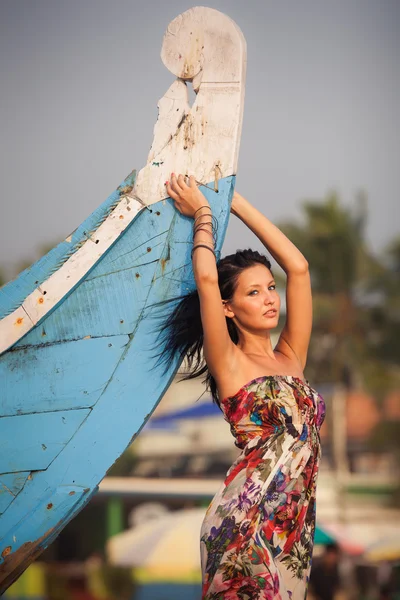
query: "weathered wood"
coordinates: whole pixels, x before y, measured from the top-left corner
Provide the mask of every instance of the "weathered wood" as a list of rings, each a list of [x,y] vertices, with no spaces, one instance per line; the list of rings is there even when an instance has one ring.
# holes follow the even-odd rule
[[[23,487],[30,472],[26,471],[27,472],[22,472],[3,474],[0,479],[0,514],[2,514],[16,497]]]
[[[0,364],[0,379],[3,383],[0,401],[1,416],[7,416],[58,411],[93,407],[103,392],[120,360],[125,347],[129,340],[128,335],[115,335],[70,341],[63,343],[49,343],[38,347],[32,344],[27,347],[17,348],[6,354]]]
[[[204,7],[195,7],[180,15],[170,23],[164,36],[161,57],[166,67],[178,78],[159,102],[159,117],[154,130],[154,140],[148,158],[147,166],[139,172],[135,185],[135,193],[137,197],[155,202],[166,197],[164,181],[169,178],[171,172],[178,172],[184,164],[186,174],[194,174],[199,182],[212,184],[222,178],[236,173],[243,114],[246,64],[246,43],[242,32],[230,18],[216,10]],[[193,105],[189,105],[186,81],[192,82],[196,95]]]
[[[140,431],[173,379],[180,362],[177,356],[167,370],[157,362],[161,348],[158,336],[159,318],[167,315],[159,303],[192,291],[195,285],[191,266],[192,220],[179,215],[170,199],[164,199],[164,169],[173,165],[175,171],[192,172],[201,182],[219,226],[216,250],[220,252],[226,230],[233,191],[243,105],[245,49],[241,34],[228,18],[210,9],[192,9],[173,22],[165,38],[163,54],[171,71],[171,47],[176,43],[185,50],[190,34],[190,20],[204,43],[201,54],[186,55],[185,65],[193,65],[194,84],[198,92],[195,106],[188,108],[181,79],[177,80],[165,97],[165,106],[161,107],[149,164],[139,174],[136,186],[133,172],[106,201],[70,236],[29,269],[0,290],[0,506],[0,594],[53,539],[90,498],[108,469]],[[225,129],[214,132],[225,93]],[[234,83],[231,92],[226,67],[235,63],[239,74],[231,73]],[[212,59],[220,65],[221,79],[211,68]],[[221,47],[229,50],[230,58],[223,59]],[[210,127],[198,125],[203,118],[209,119]],[[214,41],[217,34],[225,40],[222,46]],[[225,157],[222,165],[220,151],[224,147]],[[191,77],[192,68],[188,68],[186,80]]]
[[[76,249],[72,255],[53,273],[40,285],[39,285],[24,299],[23,303],[0,321],[0,353],[4,351],[18,341],[44,319],[74,288],[115,242],[134,218],[144,208],[143,203],[124,195],[123,198],[106,219],[93,233],[86,232],[86,241]]]
[[[0,472],[5,473],[23,471],[35,471],[47,469],[49,465],[63,449],[75,434],[91,411],[87,409],[74,410],[40,413],[0,418]]]

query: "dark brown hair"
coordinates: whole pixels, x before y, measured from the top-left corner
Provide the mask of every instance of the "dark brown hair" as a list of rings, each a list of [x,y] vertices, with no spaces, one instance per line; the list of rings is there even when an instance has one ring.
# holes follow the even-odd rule
[[[200,313],[200,304],[198,292],[195,290],[189,294],[174,300],[176,305],[165,320],[165,316],[160,331],[163,349],[160,355],[161,362],[165,363],[167,368],[173,358],[178,355],[181,361],[186,357],[188,366],[188,371],[182,380],[192,379],[206,373],[205,382],[215,402],[220,406],[216,383],[209,371],[202,355],[203,343],[203,330]],[[238,284],[238,278],[243,271],[260,263],[271,270],[271,264],[267,257],[257,251],[246,249],[226,256],[217,262],[218,280],[219,289],[223,300],[231,300]],[[237,329],[232,319],[226,318],[227,328],[233,343],[237,344],[239,339]]]

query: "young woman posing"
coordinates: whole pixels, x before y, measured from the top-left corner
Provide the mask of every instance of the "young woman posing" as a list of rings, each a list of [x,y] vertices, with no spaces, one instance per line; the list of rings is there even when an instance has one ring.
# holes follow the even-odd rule
[[[269,599],[303,600],[306,595],[311,563],[315,523],[315,494],[320,451],[319,431],[325,412],[323,399],[303,376],[312,326],[312,301],[310,279],[307,260],[284,234],[244,198],[235,192],[230,211],[241,219],[262,242],[287,275],[286,302],[286,321],[276,346],[272,346],[270,332],[278,325],[280,301],[268,258],[252,250],[239,251],[216,262],[213,241],[213,218],[209,204],[191,176],[187,186],[184,177],[172,175],[166,184],[168,193],[180,214],[194,218],[193,268],[197,290],[181,300],[167,327],[168,354],[180,353],[189,357],[189,366],[197,360],[197,368],[192,371],[192,377],[204,372],[214,399],[219,405],[242,452],[229,470],[223,485],[210,504],[201,531],[201,554],[203,581],[203,600]],[[199,368],[201,349],[207,366]]]

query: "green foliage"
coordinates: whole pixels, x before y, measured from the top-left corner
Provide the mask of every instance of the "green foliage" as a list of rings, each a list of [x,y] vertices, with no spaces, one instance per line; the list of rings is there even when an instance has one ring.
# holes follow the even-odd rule
[[[390,454],[393,458],[395,467],[399,472],[400,466],[400,420],[389,421],[387,420],[383,420],[375,427],[370,437],[369,446],[371,450],[377,453],[383,453]],[[391,499],[393,506],[398,506],[400,501],[400,484],[398,481],[395,488],[393,491]]]
[[[357,196],[354,210],[343,206],[336,193],[331,193],[321,201],[305,200],[302,205],[304,218],[302,224],[290,222],[278,225],[304,254],[309,263],[313,290],[314,319],[313,334],[309,353],[310,375],[314,381],[333,381],[344,380],[348,385],[361,384],[381,399],[389,390],[400,386],[399,373],[395,367],[400,353],[400,313],[398,300],[400,289],[400,237],[391,242],[385,255],[379,258],[371,253],[365,240],[365,227],[367,220],[367,201],[364,193]]]

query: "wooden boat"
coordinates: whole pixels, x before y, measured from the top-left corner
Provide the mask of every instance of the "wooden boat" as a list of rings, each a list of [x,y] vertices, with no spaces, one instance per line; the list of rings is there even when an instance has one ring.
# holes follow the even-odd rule
[[[1,394],[0,441],[0,591],[4,591],[90,500],[106,472],[142,428],[169,385],[180,363],[177,359],[166,373],[157,364],[154,348],[157,338],[155,319],[156,303],[185,293],[194,287],[190,256],[192,237],[192,221],[180,215],[166,196],[164,183],[172,171],[196,175],[219,223],[217,250],[221,249],[229,217],[230,203],[234,187],[243,109],[246,47],[242,33],[231,19],[214,9],[195,7],[178,16],[168,26],[162,45],[161,59],[176,78],[159,103],[159,114],[147,164],[136,176],[134,170],[105,202],[58,246],[0,290],[0,370]],[[192,82],[197,97],[190,108],[186,82]]]

